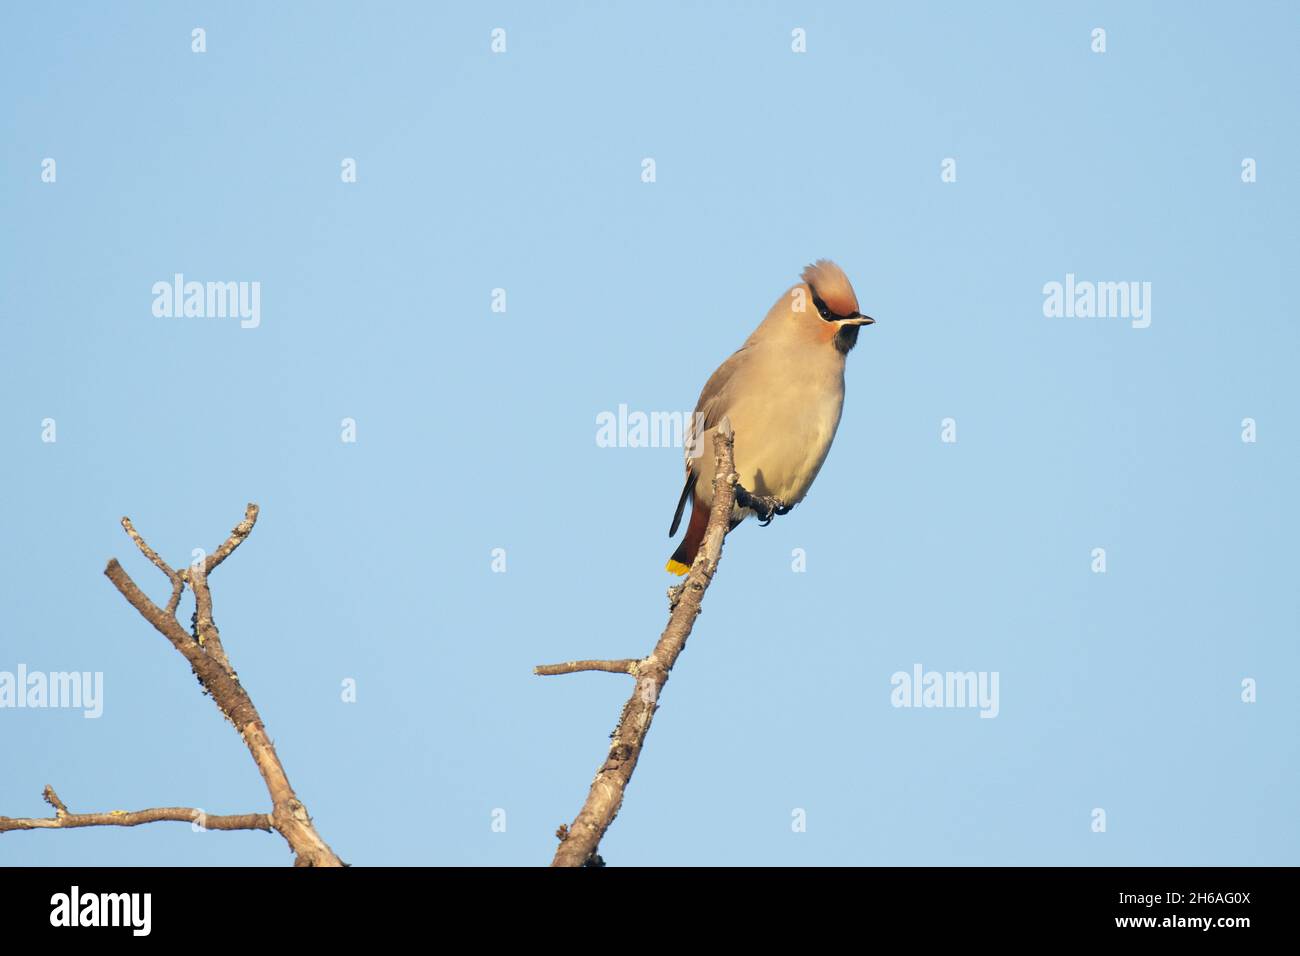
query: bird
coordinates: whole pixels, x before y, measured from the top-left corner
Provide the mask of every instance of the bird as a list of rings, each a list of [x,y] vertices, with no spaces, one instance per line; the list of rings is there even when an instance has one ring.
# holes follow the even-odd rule
[[[712,448],[711,437],[725,418],[734,432],[734,463],[739,478],[729,531],[753,515],[765,525],[776,515],[784,515],[804,499],[826,458],[840,421],[843,406],[845,360],[856,344],[860,328],[876,321],[861,313],[853,287],[844,271],[831,260],[819,259],[804,269],[800,281],[781,295],[743,346],[722,363],[706,382],[686,431],[686,477],[668,535],[676,535],[689,499],[692,511],[685,535],[667,563],[666,571],[679,576],[688,573],[703,540],[712,504],[715,459],[704,450]]]

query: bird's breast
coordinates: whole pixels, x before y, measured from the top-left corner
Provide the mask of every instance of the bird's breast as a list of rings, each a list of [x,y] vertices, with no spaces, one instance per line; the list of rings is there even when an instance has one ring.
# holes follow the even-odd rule
[[[757,494],[775,496],[791,506],[804,498],[824,462],[837,429],[842,409],[842,390],[832,395],[801,395],[796,402],[780,401],[763,402],[751,410],[739,410],[732,420],[737,432],[735,451],[737,471],[744,486]]]
[[[756,356],[754,364],[746,370],[744,385],[735,389],[725,411],[735,430],[734,458],[741,484],[755,494],[775,496],[790,506],[803,500],[826,457],[840,421],[844,392],[842,356],[828,348],[811,353],[783,350]]]

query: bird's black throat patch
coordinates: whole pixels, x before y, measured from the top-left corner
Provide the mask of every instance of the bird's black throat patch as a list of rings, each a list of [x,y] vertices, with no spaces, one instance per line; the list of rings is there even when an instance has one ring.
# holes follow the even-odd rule
[[[843,354],[847,355],[853,348],[857,342],[860,326],[856,325],[845,325],[839,329],[834,338],[834,345],[837,350]]]

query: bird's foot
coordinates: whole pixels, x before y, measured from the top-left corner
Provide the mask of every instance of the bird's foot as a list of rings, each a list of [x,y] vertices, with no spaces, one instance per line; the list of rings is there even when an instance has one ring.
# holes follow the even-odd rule
[[[787,505],[778,498],[768,495],[755,495],[738,484],[735,489],[736,502],[742,507],[752,510],[760,521],[760,526],[765,527],[770,524],[774,516],[781,516],[789,513],[792,507]]]

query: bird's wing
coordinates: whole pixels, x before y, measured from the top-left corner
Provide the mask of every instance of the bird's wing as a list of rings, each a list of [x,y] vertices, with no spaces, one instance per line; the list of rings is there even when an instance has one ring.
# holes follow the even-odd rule
[[[674,535],[679,527],[685,506],[697,482],[698,474],[692,467],[693,457],[692,452],[704,434],[721,420],[728,406],[730,387],[746,347],[742,347],[719,366],[704,386],[691,419],[686,425],[684,438],[686,479],[669,532],[670,537]],[[698,438],[695,433],[698,424],[700,434]]]
[[[698,423],[701,436],[720,422],[730,403],[730,396],[736,372],[740,367],[748,346],[744,346],[723,362],[708,380],[702,390],[693,416],[686,430],[686,469],[689,476],[692,472],[691,464],[693,460],[691,453],[697,438],[695,430]]]

